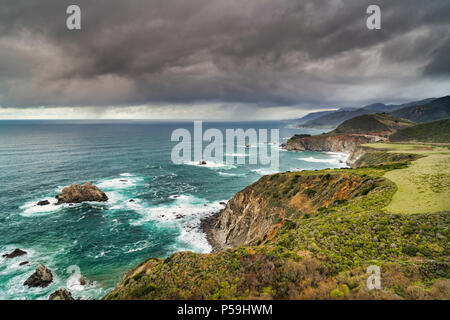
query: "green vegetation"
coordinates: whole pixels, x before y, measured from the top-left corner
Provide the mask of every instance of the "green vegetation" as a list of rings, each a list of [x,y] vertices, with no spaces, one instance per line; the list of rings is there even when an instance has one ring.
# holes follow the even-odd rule
[[[275,223],[280,225],[271,237],[262,240],[258,246],[242,247],[209,254],[198,254],[190,252],[177,253],[166,259],[150,259],[128,274],[120,285],[105,298],[110,299],[367,299],[450,299],[449,222],[448,207],[445,203],[445,211],[431,213],[425,210],[414,212],[396,212],[390,209],[403,185],[397,180],[384,178],[406,170],[408,175],[415,175],[420,168],[420,161],[425,161],[429,167],[442,173],[449,162],[437,161],[439,157],[448,157],[448,149],[438,147],[382,144],[375,144],[378,150],[394,150],[373,152],[366,160],[378,166],[374,167],[281,173],[264,177],[244,190],[267,200],[280,215]],[[379,265],[382,273],[382,290],[370,290],[366,288],[366,268],[370,265]],[[445,189],[444,185],[434,186]]]
[[[424,156],[423,155],[402,153],[393,153],[382,151],[375,152],[367,152],[355,162],[354,166],[357,167],[383,166],[390,165],[398,165],[398,168],[406,167],[406,164],[410,162],[418,159]]]
[[[396,144],[378,143],[374,144],[364,145],[376,149],[380,149],[385,150],[386,157],[395,157],[402,153],[407,158],[412,154],[419,159],[410,163],[410,165],[401,169],[388,172],[383,176],[396,183],[398,190],[393,197],[392,201],[386,208],[387,212],[408,214],[415,213],[428,213],[449,210],[450,206],[450,150],[444,146],[421,145],[405,144]],[[366,157],[372,157],[369,153]]]
[[[414,123],[411,121],[394,117],[392,115],[384,113],[379,113],[375,114],[367,114],[355,117],[348,120],[344,122],[340,125],[333,131],[336,133],[346,133],[369,134],[371,135],[376,134],[389,134],[401,128],[412,126]]]
[[[429,123],[421,124],[400,130],[390,136],[390,142],[423,142],[446,143],[450,143],[450,119],[441,120]]]

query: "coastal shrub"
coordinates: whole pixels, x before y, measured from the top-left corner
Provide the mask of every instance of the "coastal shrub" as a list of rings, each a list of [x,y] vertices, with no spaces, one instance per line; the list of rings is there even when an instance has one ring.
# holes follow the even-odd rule
[[[296,223],[290,220],[286,220],[284,223],[282,228],[286,231],[291,230],[296,228]]]
[[[338,289],[334,289],[336,290],[331,291],[330,295],[332,299],[339,300],[344,298],[345,296],[345,294],[341,291]]]
[[[404,247],[402,251],[406,254],[412,257],[416,256],[416,255],[419,250],[415,246],[409,245],[405,247]]]
[[[303,193],[307,195],[309,197],[313,197],[317,192],[318,191],[314,191],[316,190],[309,188],[307,188],[303,190]]]

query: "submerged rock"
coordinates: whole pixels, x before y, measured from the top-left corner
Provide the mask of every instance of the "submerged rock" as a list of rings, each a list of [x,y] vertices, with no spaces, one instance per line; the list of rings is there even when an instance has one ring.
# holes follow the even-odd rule
[[[6,258],[10,259],[21,256],[26,254],[28,253],[18,248],[16,249],[12,252],[9,254],[4,254],[3,257]]]
[[[28,261],[24,261],[20,263],[19,262],[19,266],[27,265],[29,262]]]
[[[24,283],[25,286],[26,284],[29,288],[36,287],[40,287],[44,288],[48,286],[52,281],[53,280],[53,276],[50,270],[45,266],[41,264],[36,270]]]
[[[58,199],[57,205],[64,203],[79,203],[89,201],[105,202],[108,201],[108,198],[104,192],[103,192],[97,187],[93,185],[89,182],[88,182],[81,186],[73,183],[70,187],[65,187],[60,194],[55,197]]]
[[[39,206],[45,206],[50,204],[51,203],[47,200],[42,200],[44,201],[40,201],[36,204]]]
[[[54,292],[49,296],[49,300],[74,300],[74,298],[72,296],[71,292],[64,288],[62,288]]]

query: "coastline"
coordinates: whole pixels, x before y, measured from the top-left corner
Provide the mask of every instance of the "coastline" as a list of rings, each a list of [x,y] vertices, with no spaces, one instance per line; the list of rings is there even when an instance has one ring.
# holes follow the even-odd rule
[[[219,239],[219,236],[214,228],[214,224],[215,225],[219,217],[222,212],[222,210],[218,211],[213,214],[208,216],[201,219],[200,228],[201,232],[205,234],[207,242],[212,248],[211,253],[212,253],[224,250],[229,248],[224,244],[224,242]]]
[[[205,234],[206,239],[208,243],[212,248],[211,253],[222,251],[232,247],[226,245],[222,234],[216,229],[214,227],[218,220],[221,214],[226,207],[216,212],[201,219],[200,226],[200,231]],[[346,167],[351,168],[353,163],[358,159],[354,159],[355,155],[358,158],[363,155],[356,152],[362,148],[357,148],[357,150],[344,152],[340,151],[319,151],[313,150],[316,152],[321,152],[331,154],[337,154],[345,156],[345,160],[341,160],[343,165],[346,164],[342,168]],[[282,144],[281,148],[286,151],[301,152],[311,150],[290,150],[286,149]]]

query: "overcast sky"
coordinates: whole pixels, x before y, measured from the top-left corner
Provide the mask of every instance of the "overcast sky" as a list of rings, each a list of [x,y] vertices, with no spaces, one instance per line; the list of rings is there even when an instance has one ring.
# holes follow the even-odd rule
[[[307,111],[347,106],[360,106],[375,102],[395,103],[450,94],[450,1],[446,0],[239,0],[41,0],[0,0],[0,118],[74,118],[235,119],[240,120],[263,119],[282,119],[303,116]],[[77,3],[82,9],[82,31],[69,31],[66,27],[66,7]],[[382,30],[366,29],[366,9],[371,4],[380,5],[382,12]]]

